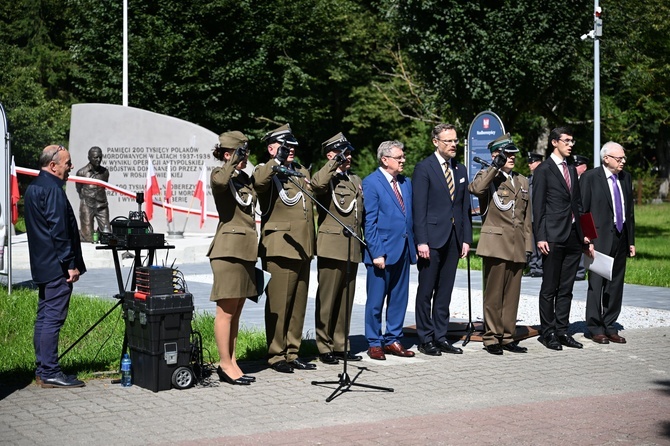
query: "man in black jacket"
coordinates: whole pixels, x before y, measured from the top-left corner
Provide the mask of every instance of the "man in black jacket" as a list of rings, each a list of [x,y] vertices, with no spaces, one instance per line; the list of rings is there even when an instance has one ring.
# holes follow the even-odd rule
[[[36,357],[36,381],[44,388],[63,387],[81,387],[85,384],[72,376],[64,375],[58,363],[58,348],[59,332],[66,319],[73,285],[86,270],[82,255],[79,231],[73,210],[68,200],[64,189],[69,173],[73,167],[69,152],[63,146],[51,145],[44,149],[39,159],[41,170],[37,178],[32,181],[25,194],[25,217],[29,249],[32,278],[39,288],[39,298],[33,339]]]
[[[548,348],[554,350],[562,350],[562,346],[580,349],[584,346],[567,333],[574,281],[582,250],[588,250],[589,240],[584,237],[580,223],[580,216],[583,212],[577,173],[574,166],[567,164],[566,160],[571,154],[575,142],[570,129],[563,127],[552,129],[549,137],[552,151],[549,157],[534,171],[533,182],[532,207],[534,233],[538,249],[543,256],[543,277],[539,298],[540,319],[542,332],[539,340]]]
[[[607,280],[594,273],[589,273],[586,313],[586,324],[594,342],[602,344],[615,343],[626,343],[625,337],[619,336],[616,324],[622,305],[625,271],[627,258],[635,256],[635,226],[632,182],[630,174],[623,170],[626,162],[625,151],[619,143],[607,142],[600,151],[602,167],[584,173],[580,180],[581,195],[584,211],[592,213],[599,236],[594,240],[595,250],[614,258],[612,280]]]

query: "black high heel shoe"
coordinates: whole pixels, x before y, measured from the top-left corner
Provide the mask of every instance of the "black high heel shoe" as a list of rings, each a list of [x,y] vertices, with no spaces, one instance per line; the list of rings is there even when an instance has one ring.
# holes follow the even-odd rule
[[[249,375],[244,374],[240,379],[245,380],[251,382],[251,383],[256,382],[256,377]]]
[[[217,369],[217,373],[220,379],[220,380],[232,385],[250,385],[251,381],[243,379],[244,378],[233,379],[226,374],[221,368],[220,365]]]

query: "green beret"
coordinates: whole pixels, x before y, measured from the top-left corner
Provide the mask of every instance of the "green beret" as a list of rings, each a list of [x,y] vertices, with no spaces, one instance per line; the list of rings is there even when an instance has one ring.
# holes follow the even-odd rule
[[[353,151],[355,149],[353,147],[343,134],[341,132],[322,143],[322,151],[324,155],[331,151],[342,151],[349,150]]]
[[[223,148],[230,149],[235,149],[243,144],[243,143],[248,142],[248,138],[240,131],[231,131],[222,133],[219,137],[219,146]]]

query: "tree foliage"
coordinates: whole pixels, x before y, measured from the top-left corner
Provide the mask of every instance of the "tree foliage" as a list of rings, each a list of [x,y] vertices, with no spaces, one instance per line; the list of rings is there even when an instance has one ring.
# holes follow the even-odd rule
[[[576,152],[590,156],[593,125],[593,43],[578,38],[592,28],[592,1],[537,2],[533,0],[253,0],[145,0],[129,2],[129,105],[191,121],[217,132],[239,129],[251,137],[255,157],[262,161],[265,152],[256,141],[264,132],[289,121],[301,144],[299,156],[304,164],[322,164],[321,142],[342,130],[354,144],[359,172],[363,176],[376,167],[375,150],[382,140],[397,139],[406,144],[409,169],[431,151],[430,127],[441,120],[458,124],[462,135],[475,114],[488,108],[498,113],[524,149],[545,149],[547,130],[558,124],[572,124],[580,141]],[[0,74],[0,99],[8,112],[17,162],[33,166],[40,148],[49,143],[67,141],[70,104],[77,102],[122,103],[122,3],[99,0],[16,0],[0,4],[0,56],[6,64]],[[641,0],[633,6],[623,0],[603,0],[604,35],[601,41],[602,140],[618,140],[628,148],[632,166],[643,172],[660,172],[667,178],[670,161],[669,93],[670,49],[670,7],[661,0]]]

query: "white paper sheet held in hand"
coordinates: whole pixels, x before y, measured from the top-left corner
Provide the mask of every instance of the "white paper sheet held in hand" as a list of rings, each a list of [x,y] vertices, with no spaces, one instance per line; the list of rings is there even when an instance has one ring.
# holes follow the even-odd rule
[[[606,279],[612,281],[613,257],[607,255],[597,251],[594,251],[594,260],[587,256],[585,256],[585,268],[597,274]]]

